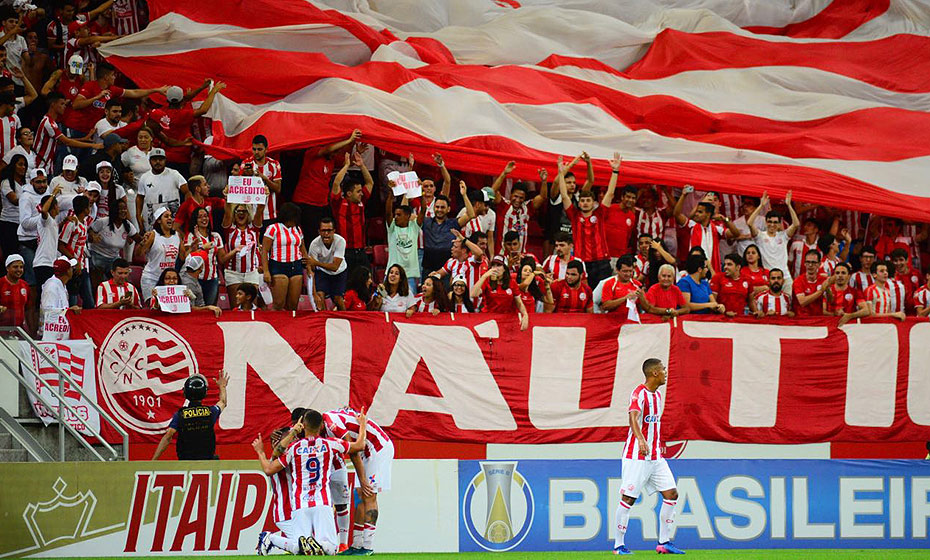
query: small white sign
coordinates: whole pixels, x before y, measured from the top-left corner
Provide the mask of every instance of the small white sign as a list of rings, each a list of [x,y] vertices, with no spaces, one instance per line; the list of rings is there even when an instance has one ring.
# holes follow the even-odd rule
[[[387,178],[395,183],[393,190],[394,195],[399,196],[406,195],[408,199],[420,198],[422,191],[421,186],[417,174],[413,171],[401,173],[395,171],[388,174]]]
[[[226,198],[228,203],[251,204],[265,204],[267,199],[265,185],[263,179],[257,176],[229,176],[228,189]]]
[[[187,289],[184,285],[171,285],[169,286],[157,286],[156,291],[157,299],[161,310],[168,313],[189,313],[191,310],[191,304],[190,299],[186,293]]]

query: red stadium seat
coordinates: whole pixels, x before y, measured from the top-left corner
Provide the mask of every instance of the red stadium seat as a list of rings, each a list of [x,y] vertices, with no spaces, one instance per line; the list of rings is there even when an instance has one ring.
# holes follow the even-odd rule
[[[141,279],[143,268],[142,266],[132,265],[131,264],[130,269],[129,282],[135,286],[139,291],[141,299],[146,299],[146,295],[141,293]],[[147,297],[151,297],[150,295]]]
[[[375,267],[385,267],[388,261],[388,249],[387,245],[375,245],[373,249],[374,249],[374,263]]]
[[[386,227],[384,219],[380,217],[376,217],[368,220],[367,233],[368,243],[372,245],[382,244],[386,242]]]
[[[229,299],[227,293],[221,293],[218,295],[217,306],[222,310],[227,310],[231,309]]]
[[[297,310],[304,311],[309,311],[313,310],[312,304],[311,297],[307,295],[301,295],[299,299],[298,304]]]

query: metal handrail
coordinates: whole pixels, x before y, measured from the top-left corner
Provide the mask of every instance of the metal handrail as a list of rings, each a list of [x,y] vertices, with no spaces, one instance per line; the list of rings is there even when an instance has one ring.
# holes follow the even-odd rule
[[[77,417],[79,416],[76,410],[64,400],[62,393],[65,379],[97,413],[108,424],[123,438],[122,459],[128,461],[129,436],[127,431],[114,420],[112,416],[99,405],[95,399],[91,399],[75,381],[55,363],[48,356],[21,327],[1,327],[0,333],[12,333],[25,342],[34,350],[58,373],[59,381],[57,396],[59,407],[55,408],[38,392],[33,388],[19,372],[15,372],[4,362],[5,367],[18,381],[22,385],[44,405],[56,411],[59,424],[59,454],[60,460],[64,461],[64,430],[68,430],[88,449],[101,460],[106,460],[86,439],[83,435],[62,419],[61,405]],[[120,455],[102,436],[100,432],[86,425],[92,436],[99,440],[115,459],[119,459]],[[11,347],[3,336],[0,336],[0,343],[21,363],[25,363],[18,350]],[[55,391],[37,372],[34,372],[35,379],[54,395]],[[28,363],[28,367],[32,368],[32,364]]]

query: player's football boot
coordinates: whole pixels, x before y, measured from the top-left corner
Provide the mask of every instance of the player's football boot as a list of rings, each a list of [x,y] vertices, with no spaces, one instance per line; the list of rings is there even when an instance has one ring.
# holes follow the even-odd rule
[[[338,550],[337,549],[337,554],[341,554],[347,550],[349,546],[345,543],[340,543]]]
[[[625,546],[626,545],[622,545],[613,549],[613,554],[618,555],[630,555],[634,553]]]
[[[670,541],[664,543],[660,543],[656,548],[656,552],[660,554],[685,554],[685,552],[677,547]]]
[[[358,555],[359,553],[360,548],[358,547],[350,547],[345,550],[337,554],[340,555],[346,556],[353,555]]]
[[[268,555],[272,547],[271,541],[269,537],[270,533],[266,531],[262,531],[259,535],[258,544],[256,550],[257,554],[261,556]]]
[[[321,545],[312,537],[300,537],[299,542],[300,551],[302,555],[326,555]]]
[[[364,548],[360,548],[356,554],[356,555],[365,556],[370,556],[374,554],[374,550],[372,549]]]

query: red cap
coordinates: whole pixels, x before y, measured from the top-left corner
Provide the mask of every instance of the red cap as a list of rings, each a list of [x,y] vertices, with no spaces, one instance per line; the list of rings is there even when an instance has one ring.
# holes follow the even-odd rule
[[[68,26],[68,30],[69,36],[75,35],[78,30],[87,24],[86,22],[76,21],[72,21]]]
[[[163,110],[159,109],[155,109],[149,114],[148,118],[155,122],[159,124],[163,130],[169,130],[171,122],[169,115]]]

